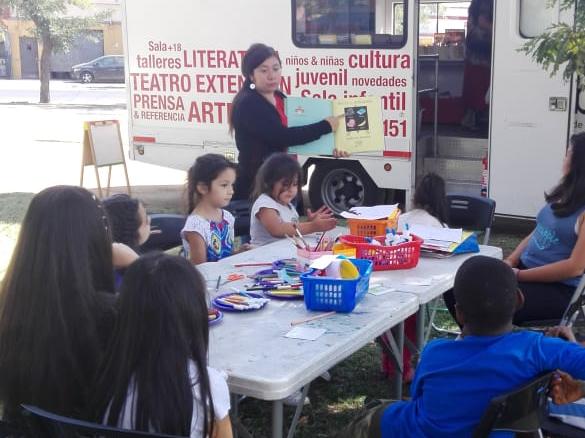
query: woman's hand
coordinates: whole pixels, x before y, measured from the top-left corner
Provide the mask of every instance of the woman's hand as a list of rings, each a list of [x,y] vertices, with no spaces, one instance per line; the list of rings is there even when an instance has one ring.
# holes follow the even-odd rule
[[[336,158],[346,158],[350,156],[350,153],[346,151],[340,150],[336,148],[333,151],[333,156]]]
[[[564,404],[573,402],[585,397],[585,394],[583,390],[583,385],[578,381],[574,379],[568,374],[558,370],[557,373],[553,379],[551,386],[550,394],[555,404]]]
[[[331,116],[324,119],[330,124],[332,132],[335,132],[337,129],[339,125],[339,121],[341,117],[344,117],[341,115],[339,116]]]

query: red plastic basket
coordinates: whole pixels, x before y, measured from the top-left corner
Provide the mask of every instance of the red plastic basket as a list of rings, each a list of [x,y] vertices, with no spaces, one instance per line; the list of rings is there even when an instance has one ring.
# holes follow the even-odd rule
[[[349,235],[344,235],[339,238],[342,243],[356,248],[356,258],[369,260],[373,262],[373,267],[374,271],[388,270],[409,269],[416,267],[418,263],[420,255],[420,247],[424,240],[412,234],[413,240],[410,242],[404,243],[393,246],[385,246],[374,245],[368,242],[365,237]],[[378,236],[373,238],[384,245],[385,236]]]

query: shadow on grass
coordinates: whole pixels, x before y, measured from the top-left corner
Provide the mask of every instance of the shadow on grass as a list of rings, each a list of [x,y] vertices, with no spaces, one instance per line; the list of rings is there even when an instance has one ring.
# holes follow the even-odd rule
[[[392,386],[390,381],[382,377],[380,370],[380,350],[373,341],[330,370],[331,378],[329,382],[319,378],[312,383],[309,393],[311,404],[304,407],[295,436],[303,438],[318,438],[333,437],[354,419],[362,410],[365,397],[383,399],[391,398]],[[247,429],[256,437],[266,437],[271,436],[271,403],[250,399],[245,399],[240,406],[240,418]],[[294,413],[294,408],[285,406],[285,428],[289,425]]]

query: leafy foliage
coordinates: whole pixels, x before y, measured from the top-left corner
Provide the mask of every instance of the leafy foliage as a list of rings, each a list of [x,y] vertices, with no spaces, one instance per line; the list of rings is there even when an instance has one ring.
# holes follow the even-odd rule
[[[68,51],[77,36],[86,32],[101,21],[107,18],[107,14],[103,13],[87,16],[82,12],[90,6],[89,0],[0,0],[0,5],[13,7],[19,17],[33,21],[35,27],[29,30],[45,43],[49,38],[53,53]],[[79,12],[75,17],[71,12],[72,10]]]
[[[562,68],[562,75],[565,80],[570,80],[573,74],[585,75],[585,0],[551,0],[547,6],[552,7],[559,3],[561,10],[570,10],[575,12],[575,22],[573,26],[563,23],[557,23],[548,28],[545,32],[527,42],[521,49],[553,76]]]

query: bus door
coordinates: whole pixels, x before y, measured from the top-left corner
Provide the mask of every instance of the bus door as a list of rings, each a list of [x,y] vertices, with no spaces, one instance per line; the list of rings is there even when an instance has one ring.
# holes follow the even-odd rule
[[[554,22],[571,21],[570,12],[560,11],[557,3],[551,8],[548,0],[496,0],[493,63],[491,119],[491,138],[489,164],[489,197],[497,201],[496,212],[503,215],[534,217],[544,202],[543,193],[550,190],[559,180],[570,128],[571,84],[563,81],[560,75],[552,77],[524,53],[518,50],[531,38],[541,33]]]

